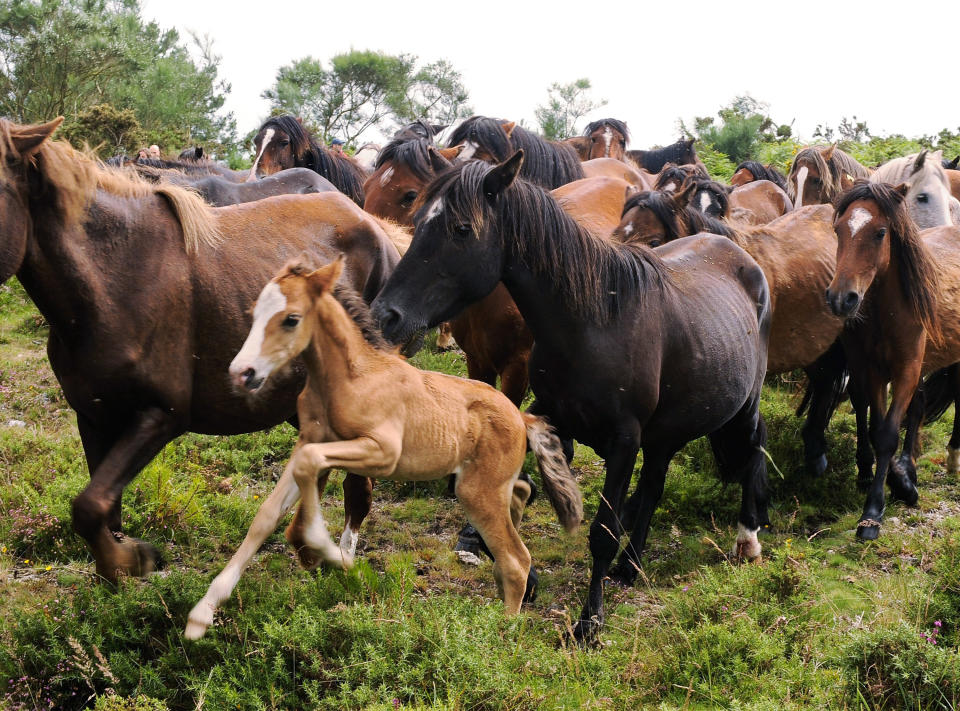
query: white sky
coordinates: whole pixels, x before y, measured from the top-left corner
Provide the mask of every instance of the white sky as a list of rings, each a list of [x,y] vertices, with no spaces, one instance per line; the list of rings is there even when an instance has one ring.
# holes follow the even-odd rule
[[[187,40],[187,30],[209,35],[222,59],[219,74],[233,86],[225,106],[236,114],[240,136],[259,125],[269,111],[260,93],[274,82],[278,68],[308,54],[322,60],[352,49],[415,54],[424,63],[446,58],[462,75],[476,113],[517,120],[536,130],[534,108],[545,101],[549,84],[588,77],[593,85],[592,97],[609,101],[588,118],[616,117],[628,121],[634,149],[670,143],[678,139],[677,119],[713,114],[738,94],[748,93],[769,105],[769,113],[777,123],[794,123],[794,133],[808,139],[819,122],[836,126],[843,115],[866,120],[873,134],[901,133],[912,136],[960,127],[960,89],[955,80],[960,52],[956,46],[960,1],[860,2],[801,0],[796,2],[700,0],[641,2],[412,2],[408,0],[341,2],[143,0],[143,17],[156,20],[161,27],[176,27]]]

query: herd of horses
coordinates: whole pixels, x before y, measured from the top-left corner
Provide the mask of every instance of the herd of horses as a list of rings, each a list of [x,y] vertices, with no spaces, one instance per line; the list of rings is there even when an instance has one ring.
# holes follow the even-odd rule
[[[670,460],[689,441],[707,435],[722,478],[742,484],[734,557],[750,560],[761,554],[758,532],[768,524],[764,424],[758,407],[765,375],[803,369],[808,376],[803,433],[805,465],[813,477],[827,469],[825,430],[837,405],[848,396],[856,414],[858,481],[868,492],[856,536],[869,540],[880,535],[887,482],[894,497],[915,505],[918,495],[914,457],[920,425],[960,400],[959,174],[926,151],[870,170],[833,145],[799,150],[788,175],[750,160],[740,165],[728,186],[711,179],[688,139],[658,150],[629,151],[627,124],[614,118],[590,123],[582,137],[553,143],[509,121],[479,116],[465,120],[439,145],[442,127],[419,121],[402,128],[367,167],[327,149],[293,116],[266,121],[256,136],[252,170],[231,171],[191,148],[176,159],[111,159],[108,166],[52,137],[61,121],[23,126],[0,119],[0,283],[16,275],[50,326],[48,357],[77,422],[91,479],[72,502],[73,528],[87,542],[102,580],[145,575],[158,567],[156,548],[121,532],[121,492],[164,446],[182,433],[236,434],[290,422],[301,433],[284,473],[259,510],[241,546],[189,615],[186,636],[202,637],[261,545],[299,498],[301,502],[286,533],[303,567],[350,566],[376,478],[429,480],[451,474],[469,524],[458,545],[474,545],[494,559],[493,573],[508,613],[536,594],[537,575],[517,528],[535,486],[520,470],[527,449],[536,455],[544,489],[567,530],[582,519],[581,496],[569,469],[574,439],[592,447],[606,462],[601,498],[588,535],[592,564],[588,592],[573,633],[580,642],[595,639],[604,622],[604,581],[633,584]],[[469,380],[417,370],[401,358],[419,348],[424,330],[446,323],[466,357]],[[345,528],[335,544],[324,523],[320,499],[332,468],[344,469]],[[946,468],[960,471],[960,432],[955,421]],[[635,490],[628,489],[639,451],[644,458]],[[535,399],[524,414],[517,409],[529,389]],[[895,454],[903,424],[907,429],[901,456]]]

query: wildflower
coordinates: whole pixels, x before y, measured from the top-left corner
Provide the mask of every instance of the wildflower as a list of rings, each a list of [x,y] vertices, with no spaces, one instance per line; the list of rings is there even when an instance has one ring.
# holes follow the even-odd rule
[[[5,553],[7,552],[7,547],[5,546],[3,546],[1,550],[0,548],[0,552]]]
[[[689,587],[688,585],[684,585],[682,589],[683,593],[684,592],[688,591]]]
[[[259,499],[259,495],[255,494],[253,496],[254,501],[255,500]]]
[[[25,559],[24,562],[24,564],[29,565],[31,561],[29,560],[31,559]]]
[[[47,571],[53,570],[51,565],[47,565],[45,569]]]
[[[933,623],[936,628],[938,628],[942,627],[942,622],[939,620],[937,620]]]

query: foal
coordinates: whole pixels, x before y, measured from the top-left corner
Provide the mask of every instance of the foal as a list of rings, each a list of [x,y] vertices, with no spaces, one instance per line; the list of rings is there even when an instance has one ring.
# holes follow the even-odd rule
[[[530,495],[530,485],[518,478],[528,444],[536,456],[547,495],[567,531],[577,528],[582,516],[582,498],[557,439],[543,419],[520,412],[502,393],[483,383],[417,369],[392,353],[373,347],[332,292],[344,266],[341,258],[313,272],[298,264],[289,265],[262,290],[254,309],[254,322],[247,340],[229,368],[234,385],[256,394],[267,378],[301,355],[309,374],[297,404],[301,435],[276,489],[251,527],[269,535],[296,497],[291,482],[296,481],[303,502],[286,532],[305,568],[314,568],[323,560],[348,569],[353,558],[332,541],[322,517],[320,497],[332,468],[345,468],[372,477],[400,480],[430,480],[456,474],[456,494],[494,559],[493,572],[508,615],[519,611],[522,600],[535,592],[536,574],[515,526]],[[239,562],[240,551],[190,613],[185,636],[198,639],[212,622],[215,609],[229,595],[249,557]],[[360,300],[355,299],[356,309],[364,309],[361,321],[372,323]],[[287,506],[270,504],[276,498]]]

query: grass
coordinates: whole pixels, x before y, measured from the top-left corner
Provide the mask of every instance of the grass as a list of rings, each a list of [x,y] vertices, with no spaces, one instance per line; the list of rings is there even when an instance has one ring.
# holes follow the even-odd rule
[[[237,546],[263,497],[270,491],[295,440],[291,427],[235,437],[184,436],[165,448],[124,493],[125,530],[161,547],[168,568],[144,580],[124,579],[115,591],[95,583],[90,555],[70,527],[70,502],[88,478],[73,416],[44,357],[45,326],[15,280],[0,288],[0,684],[0,708],[154,711],[165,709],[696,709],[950,709],[960,697],[960,511],[957,481],[945,474],[943,457],[949,421],[927,428],[920,463],[921,500],[915,509],[891,502],[880,540],[863,545],[852,536],[863,500],[855,487],[853,417],[843,408],[829,428],[831,469],[818,481],[803,475],[796,384],[782,378],[767,384],[762,405],[770,433],[772,530],[761,538],[766,552],[759,564],[734,565],[726,555],[734,540],[740,487],[719,483],[706,442],[693,442],[675,458],[652,528],[640,579],[633,589],[607,588],[608,620],[599,648],[583,650],[566,645],[565,631],[581,607],[589,565],[586,528],[565,536],[543,496],[528,511],[521,532],[541,573],[540,597],[517,618],[504,618],[487,561],[476,567],[460,564],[451,549],[463,517],[443,484],[377,484],[373,512],[361,532],[359,564],[349,572],[300,570],[279,531],[268,540],[203,641],[189,643],[181,635],[187,613]],[[588,518],[596,511],[603,464],[589,448],[578,446],[574,466],[584,492]],[[464,374],[462,355],[434,353],[432,341],[415,361],[419,366]],[[337,474],[327,492],[326,514],[335,533],[343,523]]]

